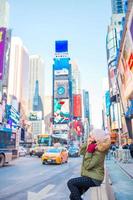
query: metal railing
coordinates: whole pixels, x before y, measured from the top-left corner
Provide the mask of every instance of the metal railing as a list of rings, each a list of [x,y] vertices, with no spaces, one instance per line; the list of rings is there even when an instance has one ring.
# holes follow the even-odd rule
[[[117,161],[125,163],[128,163],[131,158],[130,151],[129,149],[117,149],[114,153],[114,157]]]

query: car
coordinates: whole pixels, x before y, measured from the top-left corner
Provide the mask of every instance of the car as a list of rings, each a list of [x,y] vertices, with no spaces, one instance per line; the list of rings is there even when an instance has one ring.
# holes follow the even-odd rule
[[[49,149],[45,150],[44,155],[43,153],[41,160],[42,158],[42,164],[54,163],[57,164],[67,163],[68,161],[68,152],[66,148],[62,147],[50,147],[52,148],[47,148]]]
[[[19,146],[18,152],[19,156],[26,156],[27,152],[27,151],[23,146]]]
[[[29,153],[31,157],[33,155],[40,157],[39,158],[43,155],[44,152],[48,147],[41,145],[33,145],[30,149]]]
[[[78,146],[70,146],[68,149],[68,153],[69,157],[79,157],[80,155],[80,151]]]
[[[31,147],[29,152],[30,156],[35,155],[36,154],[36,150],[38,146],[38,145],[33,144],[32,147]]]

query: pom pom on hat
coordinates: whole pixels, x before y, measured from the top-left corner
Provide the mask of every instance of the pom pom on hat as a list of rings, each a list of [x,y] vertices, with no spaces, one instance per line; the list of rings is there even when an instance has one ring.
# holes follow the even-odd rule
[[[109,138],[110,138],[109,133],[108,132],[101,129],[93,129],[92,131],[91,129],[90,135],[95,137],[96,142],[98,140],[103,140]]]

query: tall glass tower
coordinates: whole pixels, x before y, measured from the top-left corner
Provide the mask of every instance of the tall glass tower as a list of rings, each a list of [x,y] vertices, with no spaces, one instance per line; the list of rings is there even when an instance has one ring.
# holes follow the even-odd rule
[[[112,14],[119,14],[124,12],[124,6],[125,0],[111,0],[112,6]]]

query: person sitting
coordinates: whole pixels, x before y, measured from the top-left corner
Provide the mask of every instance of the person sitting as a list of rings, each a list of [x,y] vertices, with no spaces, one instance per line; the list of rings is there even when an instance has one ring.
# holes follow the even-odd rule
[[[81,170],[81,176],[79,177],[70,179],[67,184],[69,189],[71,193],[70,196],[70,200],[82,200],[81,195],[85,192],[91,187],[98,186],[100,186],[104,178],[104,165],[105,155],[107,154],[108,150],[110,147],[110,136],[106,134],[106,132],[100,129],[96,129],[92,130],[88,139],[87,143],[83,144],[81,148],[80,154],[83,155],[83,158]]]

